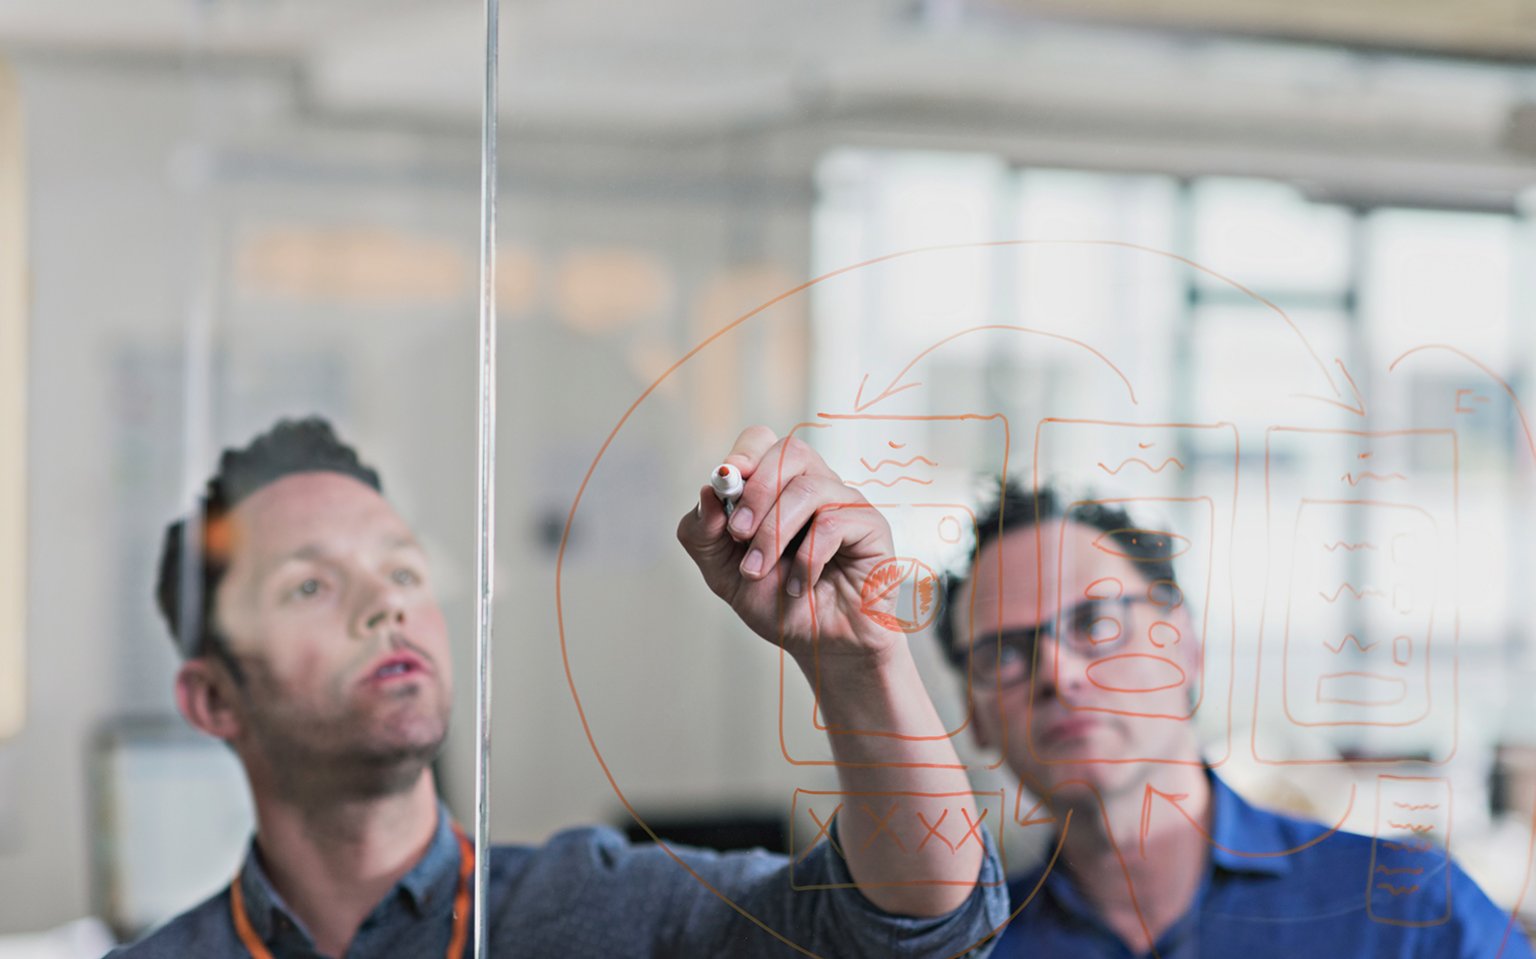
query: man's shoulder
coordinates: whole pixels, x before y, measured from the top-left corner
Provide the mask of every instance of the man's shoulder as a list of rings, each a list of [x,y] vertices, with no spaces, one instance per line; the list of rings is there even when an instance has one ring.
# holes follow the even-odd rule
[[[122,946],[108,955],[106,959],[167,959],[194,955],[214,957],[229,954],[236,944],[229,918],[229,892],[225,889],[168,921],[134,943]]]
[[[1445,955],[1495,954],[1507,933],[1511,942],[1504,954],[1512,959],[1530,955],[1525,940],[1508,913],[1495,904],[1454,859],[1454,850],[1411,834],[1373,837],[1249,805],[1249,813],[1270,820],[1284,847],[1298,850],[1285,858],[1288,868],[1282,884],[1267,887],[1269,895],[1281,898],[1299,896],[1325,898],[1342,893],[1350,901],[1364,901],[1368,917],[1376,924],[1400,929],[1404,935],[1440,942],[1446,947]]]
[[[631,844],[617,828],[600,825],[586,825],[563,829],[536,843],[497,844],[491,847],[492,870],[523,869],[557,863],[587,860],[600,861],[605,855],[626,850]]]
[[[589,825],[564,829],[553,834],[542,843],[529,845],[495,845],[491,851],[493,872],[514,876],[531,872],[551,872],[573,877],[588,877],[611,873],[630,873],[637,870],[649,871],[658,867],[663,875],[687,880],[688,874],[679,864],[697,865],[709,862],[727,862],[742,868],[776,868],[786,861],[783,854],[760,850],[726,853],[697,847],[632,840],[617,828],[603,825]]]

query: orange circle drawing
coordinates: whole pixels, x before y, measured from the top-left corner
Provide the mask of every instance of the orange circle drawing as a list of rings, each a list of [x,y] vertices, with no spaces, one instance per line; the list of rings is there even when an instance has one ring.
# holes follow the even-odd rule
[[[961,541],[963,531],[959,520],[952,516],[946,516],[940,522],[938,528],[938,536],[944,543],[957,544]]]
[[[861,612],[871,620],[890,630],[911,633],[922,630],[933,621],[938,605],[938,578],[929,566],[913,558],[897,557],[882,562],[867,576],[861,588]]]
[[[634,399],[607,434],[582,477],[568,511],[555,562],[554,608],[563,669],[579,722],[594,758],[617,798],[637,824],[685,873],[756,927],[791,950],[812,959],[828,959],[796,943],[789,935],[738,905],[726,890],[713,884],[655,832],[632,803],[598,741],[570,654],[577,637],[568,621],[572,571],[566,561],[574,527],[593,479],[603,465],[611,444],[623,432],[633,416],[671,378],[711,349],[718,341],[767,314],[773,307],[803,299],[812,289],[868,268],[962,250],[981,251],[1006,249],[1067,248],[1127,250],[1182,263],[1195,272],[1214,279],[1265,308],[1296,333],[1315,365],[1328,377],[1327,367],[1290,317],[1283,310],[1225,276],[1177,254],[1116,240],[1098,241],[1005,240],[973,244],[934,245],[888,253],[829,271],[785,290],[720,327],[681,355]],[[983,330],[1010,330],[1072,344],[1094,356],[1121,382],[1132,405],[1138,402],[1130,380],[1108,357],[1088,343],[1063,334],[1028,327],[998,324],[971,328],[941,340],[941,344],[966,333]],[[1010,921],[1021,913],[1042,887],[1062,853],[1073,813],[1065,816],[1054,853],[1028,896],[1011,907]],[[1455,352],[1498,380],[1492,370],[1453,347],[1435,344],[1413,348],[1397,358],[1391,369],[1411,354],[1428,348]],[[863,402],[862,386],[854,405],[867,406],[907,388],[897,376],[874,400]],[[1522,412],[1520,420],[1530,447],[1536,451],[1536,442]],[[974,949],[980,942],[965,945],[948,956],[954,959]],[[1007,926],[1007,920],[989,933],[994,936]],[[931,604],[927,618],[931,621],[936,610]],[[1499,380],[1513,399],[1513,391]],[[1113,548],[1096,542],[1099,549]],[[941,538],[950,531],[941,528]]]

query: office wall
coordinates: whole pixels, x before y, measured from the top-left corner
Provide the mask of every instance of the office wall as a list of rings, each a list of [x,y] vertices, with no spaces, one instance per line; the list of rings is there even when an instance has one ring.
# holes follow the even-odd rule
[[[443,768],[448,799],[467,818],[472,787],[477,155],[475,131],[352,125],[306,114],[287,75],[259,67],[191,80],[184,64],[19,58],[15,62],[32,122],[28,150],[34,292],[29,361],[29,718],[21,735],[0,749],[0,933],[45,928],[93,910],[90,757],[94,735],[124,715],[172,715],[173,653],[149,600],[160,527],[187,504],[194,476],[207,475],[218,446],[242,442],[280,413],[325,412],[384,474],[386,487],[432,551],[455,644],[458,701]],[[502,309],[493,833],[498,840],[534,840],[563,825],[614,819],[618,805],[580,728],[564,674],[553,601],[554,545],[586,468],[627,406],[687,348],[805,271],[811,161],[792,144],[768,150],[740,136],[677,144],[524,140],[514,128],[504,138],[502,229],[505,299]],[[759,399],[709,391],[719,374],[673,378],[613,450],[619,471],[598,476],[582,520],[599,532],[574,538],[567,583],[595,583],[633,602],[585,621],[573,641],[586,655],[607,643],[645,646],[644,675],[619,688],[601,670],[584,677],[596,722],[636,713],[663,718],[669,742],[611,740],[610,753],[635,758],[625,780],[639,802],[788,801],[784,775],[740,741],[772,742],[778,661],[771,648],[732,625],[683,558],[669,531],[744,421],[797,416],[806,329],[794,320],[731,345],[724,370],[763,385]],[[357,248],[441,261],[410,283],[366,272],[337,288],[295,279],[283,256],[326,257]]]

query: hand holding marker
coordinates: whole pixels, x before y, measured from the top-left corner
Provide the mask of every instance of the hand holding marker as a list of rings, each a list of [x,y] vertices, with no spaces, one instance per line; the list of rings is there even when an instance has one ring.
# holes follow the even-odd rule
[[[728,464],[722,464],[711,473],[710,486],[723,505],[726,517],[730,517],[744,490],[744,482],[738,468]]]

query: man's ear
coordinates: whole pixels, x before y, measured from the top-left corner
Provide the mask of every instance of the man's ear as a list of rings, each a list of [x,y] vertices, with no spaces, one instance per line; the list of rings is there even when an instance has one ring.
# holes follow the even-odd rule
[[[242,726],[236,702],[233,680],[227,671],[207,657],[199,657],[184,662],[177,674],[175,688],[178,709],[190,724],[204,733],[230,743],[240,734]]]

